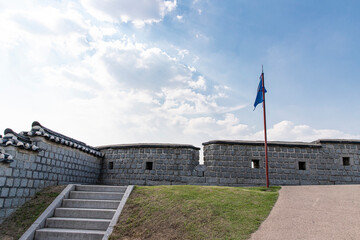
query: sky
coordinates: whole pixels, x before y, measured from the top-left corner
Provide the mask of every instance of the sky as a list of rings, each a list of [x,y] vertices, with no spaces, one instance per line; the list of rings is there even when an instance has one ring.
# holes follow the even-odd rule
[[[38,121],[44,126],[93,146],[130,143],[174,143],[191,144],[201,148],[201,143],[213,140],[263,140],[263,116],[261,104],[253,112],[253,107],[262,66],[265,74],[268,140],[295,141],[312,141],[324,138],[360,139],[360,106],[358,102],[360,83],[358,73],[360,66],[360,26],[360,1],[266,0],[111,0],[50,1],[40,0],[9,1],[0,0],[0,74],[1,108],[0,129],[10,128],[17,132],[30,130],[32,121]]]

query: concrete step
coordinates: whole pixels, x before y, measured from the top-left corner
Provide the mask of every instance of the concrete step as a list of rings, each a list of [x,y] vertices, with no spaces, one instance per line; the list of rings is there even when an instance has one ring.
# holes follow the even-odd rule
[[[36,231],[34,240],[70,240],[68,239],[77,240],[85,240],[83,239],[92,240],[101,240],[103,237],[106,231],[92,230],[67,229],[49,228],[44,228]]]
[[[90,185],[76,185],[72,192],[70,190],[68,199],[63,199],[61,207],[55,208],[53,217],[46,218],[44,228],[36,230],[34,239],[48,239],[46,240],[59,239],[79,239],[102,240],[117,209],[126,191],[127,187],[125,186],[112,186]]]
[[[97,230],[106,230],[109,225],[111,221],[112,220],[106,219],[100,219],[78,218],[67,218],[55,217],[51,217],[46,220],[46,223],[45,228],[55,228],[72,229],[76,229]]]
[[[56,217],[77,218],[86,218],[107,219],[112,219],[113,215],[115,214],[116,210],[106,209],[97,209],[77,208],[57,208],[56,207],[54,216]]]
[[[115,186],[97,185],[76,185],[76,191],[96,192],[118,192],[123,193],[126,191],[127,187],[128,186]]]
[[[79,199],[64,199],[62,203],[62,207],[69,208],[84,208],[103,209],[116,209],[118,206],[120,202],[120,200],[116,201],[112,200],[99,200]]]
[[[76,191],[72,191],[71,190],[69,199],[83,199],[102,200],[121,200],[124,194],[123,193],[105,192],[94,192]]]

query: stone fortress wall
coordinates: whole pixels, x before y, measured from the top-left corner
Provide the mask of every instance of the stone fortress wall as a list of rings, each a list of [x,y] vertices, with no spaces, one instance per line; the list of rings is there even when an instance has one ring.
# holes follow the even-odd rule
[[[180,144],[129,144],[104,146],[95,148],[51,130],[37,122],[33,122],[31,131],[16,133],[10,129],[5,129],[4,136],[0,136],[0,223],[20,206],[33,196],[38,191],[47,186],[70,183],[124,185],[178,185],[182,184],[232,186],[265,186],[264,144],[260,141],[212,141],[203,143],[204,157],[204,165],[199,164],[199,148],[190,145]],[[315,141],[311,143],[295,142],[268,142],[270,185],[344,184],[360,184],[360,140],[344,140],[331,139]]]
[[[271,185],[304,185],[327,184],[360,184],[360,140],[349,140],[323,139],[311,143],[295,142],[268,142],[269,179]],[[234,186],[243,185],[265,185],[265,150],[264,143],[259,141],[211,141],[204,144],[204,163],[207,168],[205,176],[211,176],[213,184]]]
[[[173,144],[130,144],[126,145],[116,145],[99,147],[99,149],[105,156],[103,162],[101,182],[105,184],[118,185],[159,185],[182,184],[188,184],[188,180],[185,179],[193,174],[195,168],[199,163],[199,149],[191,145]]]
[[[68,183],[82,183],[86,184],[97,183],[100,176],[101,169],[101,165],[103,154],[96,149],[86,145],[86,144],[55,132],[42,126],[38,122],[34,122],[31,131],[17,134],[10,129],[6,129],[3,136],[0,135],[0,149],[2,153],[0,156],[0,223],[7,217],[44,187]]]

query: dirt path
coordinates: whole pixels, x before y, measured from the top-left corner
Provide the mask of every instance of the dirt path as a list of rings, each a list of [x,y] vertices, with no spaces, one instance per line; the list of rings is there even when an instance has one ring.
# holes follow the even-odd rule
[[[278,200],[268,218],[263,222],[258,231],[251,236],[250,240],[277,240],[314,239],[318,240],[341,239],[360,239],[360,185],[332,185],[330,186],[288,186],[282,187]]]

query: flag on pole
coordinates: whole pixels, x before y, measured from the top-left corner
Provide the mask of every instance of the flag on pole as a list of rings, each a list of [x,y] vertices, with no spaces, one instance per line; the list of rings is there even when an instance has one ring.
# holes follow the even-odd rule
[[[269,182],[268,163],[268,157],[267,140],[267,136],[266,119],[265,100],[265,93],[267,92],[265,88],[264,75],[263,69],[260,78],[260,82],[258,87],[257,94],[254,105],[254,110],[259,103],[263,103],[263,107],[264,125],[264,140],[265,154],[266,180],[266,187],[269,188]]]
[[[258,84],[257,94],[254,104],[254,111],[256,107],[256,106],[264,101],[263,96],[263,91],[267,92],[264,86],[263,81],[263,74],[261,74],[260,79],[259,86]]]

